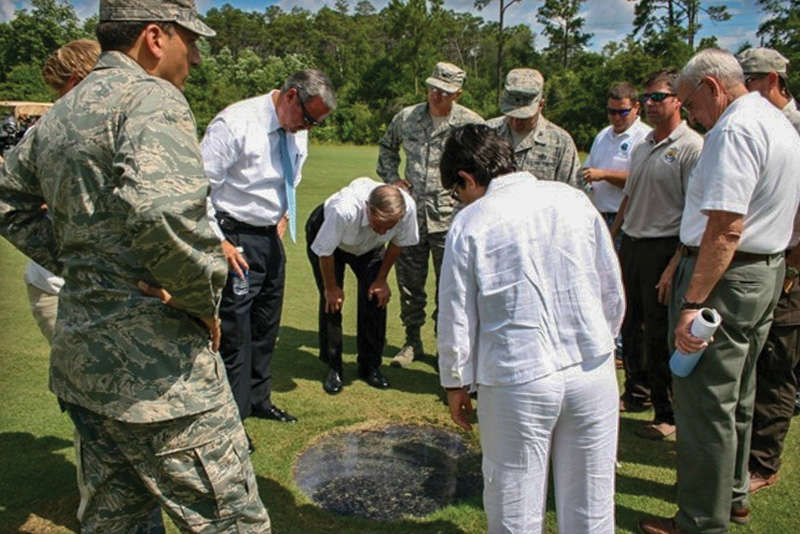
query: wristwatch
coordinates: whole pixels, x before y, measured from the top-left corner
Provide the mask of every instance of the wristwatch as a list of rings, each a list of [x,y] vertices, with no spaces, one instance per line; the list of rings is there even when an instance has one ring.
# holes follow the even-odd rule
[[[700,302],[693,302],[682,299],[681,303],[680,310],[699,310],[703,308],[704,304]]]
[[[800,275],[800,269],[791,266],[787,266],[786,269],[785,278],[788,279],[795,279],[799,277]]]

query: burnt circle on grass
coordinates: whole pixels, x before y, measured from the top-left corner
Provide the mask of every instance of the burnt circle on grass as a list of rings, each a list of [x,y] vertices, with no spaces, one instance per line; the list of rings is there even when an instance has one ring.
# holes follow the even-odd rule
[[[483,484],[480,468],[480,455],[458,434],[445,429],[424,425],[391,424],[384,427],[338,432],[321,437],[299,454],[295,466],[295,479],[300,488],[319,506],[337,515],[358,516],[381,521],[392,520],[407,516],[421,517],[459,500],[481,494]]]

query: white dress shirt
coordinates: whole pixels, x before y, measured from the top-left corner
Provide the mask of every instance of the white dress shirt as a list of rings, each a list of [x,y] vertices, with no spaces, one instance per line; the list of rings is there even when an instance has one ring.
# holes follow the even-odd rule
[[[232,104],[217,115],[209,125],[201,143],[205,172],[210,182],[211,190],[209,210],[212,226],[219,237],[224,239],[213,216],[215,212],[225,212],[238,221],[254,226],[263,227],[277,225],[287,209],[286,191],[282,159],[280,153],[278,129],[280,125],[272,98],[273,92]],[[300,184],[302,166],[307,156],[307,132],[303,130],[294,134],[286,132],[289,155],[292,161],[295,188]]]
[[[374,189],[384,184],[368,178],[358,178],[329,198],[324,205],[324,221],[311,247],[312,251],[318,256],[331,256],[337,248],[357,256],[364,254],[390,241],[398,247],[405,247],[415,245],[419,242],[419,236],[416,215],[416,206],[413,198],[400,188],[406,208],[403,218],[392,228],[383,235],[378,234],[370,227],[369,220],[368,199]]]
[[[602,169],[614,171],[629,171],[631,156],[638,145],[652,129],[637,118],[630,127],[623,132],[618,134],[614,133],[612,126],[608,126],[597,135],[594,140],[584,167]],[[613,185],[605,181],[591,183],[590,198],[600,213],[617,213],[623,197],[622,188]]]
[[[754,91],[738,98],[726,108],[714,126],[706,135],[703,149],[690,177],[680,231],[681,241],[686,245],[699,247],[706,229],[708,211],[720,211],[742,215],[744,227],[737,249],[744,252],[767,254],[783,251],[789,243],[800,196],[797,174],[800,167],[800,137],[782,112]]]
[[[448,234],[439,287],[438,349],[442,386],[449,387],[474,385],[497,386],[519,384],[543,377],[568,366],[613,352],[624,312],[624,296],[619,264],[606,224],[584,193],[562,183],[536,180],[529,172],[519,172],[491,180],[485,196],[464,208],[455,218]]]

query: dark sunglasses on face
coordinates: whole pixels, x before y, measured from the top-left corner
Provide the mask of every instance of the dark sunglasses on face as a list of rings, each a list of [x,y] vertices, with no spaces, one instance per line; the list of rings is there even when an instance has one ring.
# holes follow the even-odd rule
[[[744,81],[745,86],[748,86],[754,81],[764,78],[768,74],[757,73],[756,74],[752,74],[747,76]]]
[[[607,111],[609,115],[619,115],[622,117],[627,117],[632,110],[633,108],[620,109],[616,109],[608,108]]]
[[[677,95],[675,93],[659,92],[654,92],[652,93],[644,93],[641,98],[642,102],[646,102],[647,100],[651,100],[657,103],[664,101],[668,97]]]
[[[303,115],[303,119],[307,127],[312,127],[320,125],[321,121],[315,120],[309,113],[302,100],[298,96],[297,100],[300,106]]]

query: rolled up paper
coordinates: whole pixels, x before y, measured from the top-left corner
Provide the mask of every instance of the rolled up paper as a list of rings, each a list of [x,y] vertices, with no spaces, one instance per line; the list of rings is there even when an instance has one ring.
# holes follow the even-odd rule
[[[702,308],[691,324],[690,331],[693,336],[709,341],[721,323],[721,316],[716,310],[709,308]],[[704,349],[688,355],[683,353],[676,349],[673,354],[670,360],[670,368],[673,374],[679,377],[686,377],[692,372],[704,351]]]

